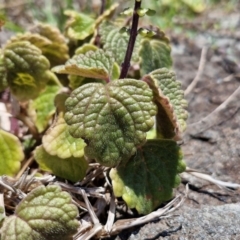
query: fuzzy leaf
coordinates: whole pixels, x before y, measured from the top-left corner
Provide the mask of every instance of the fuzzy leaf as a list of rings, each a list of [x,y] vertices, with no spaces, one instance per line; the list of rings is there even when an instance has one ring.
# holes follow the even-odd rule
[[[88,165],[84,157],[78,158],[72,157],[63,159],[58,157],[59,156],[53,156],[47,153],[43,147],[42,145],[36,149],[35,154],[35,158],[40,167],[43,171],[51,172],[55,175],[62,178],[75,182],[82,180],[85,176]]]
[[[185,164],[182,160],[182,154],[175,141],[169,140],[149,140],[142,148],[137,150],[136,154],[128,161],[126,165],[121,165],[116,168],[111,169],[110,174],[112,181],[113,189],[115,196],[122,197],[127,204],[129,208],[136,208],[140,214],[147,214],[154,210],[158,206],[172,197],[172,189],[180,184],[180,179],[178,173],[185,171]]]
[[[3,57],[4,56],[0,55],[0,92],[6,89],[8,84],[7,85],[6,70],[4,63]]]
[[[7,44],[4,50],[4,59],[6,67],[8,71],[8,72],[23,73],[31,73],[31,75],[37,76],[41,76],[44,71],[48,70],[50,66],[49,62],[45,57],[41,55],[41,50],[40,50],[28,41],[18,41],[20,42],[15,42]]]
[[[187,101],[184,99],[184,95],[180,82],[176,81],[176,78],[174,72],[164,68],[152,72],[148,75],[144,76],[143,80],[148,83],[154,94],[154,100],[157,105],[158,109],[157,120],[157,131],[158,137],[165,138],[173,138],[177,139],[180,137],[180,133],[185,130],[186,126],[186,121],[188,114],[185,109],[187,105]]]
[[[113,24],[107,22],[103,22],[100,26],[99,29],[99,33],[101,37],[101,43],[103,43],[103,49],[106,51],[110,51],[112,52],[116,62],[120,65],[123,63],[126,51],[128,44],[129,37],[130,36],[125,33],[120,33],[120,27],[117,26]],[[140,46],[140,37],[137,37],[137,40],[136,40],[132,58],[132,62],[138,62],[139,56],[138,50]]]
[[[140,55],[141,59],[140,67],[141,73],[142,76],[146,74],[151,73],[150,72],[160,68],[169,68],[172,66],[171,51],[171,47],[170,49],[169,43],[160,39],[153,39],[149,38],[151,39],[144,39],[141,43]]]
[[[8,45],[11,41],[11,43],[16,42],[14,43],[21,41],[27,41],[34,45],[40,49],[42,50],[45,47],[51,44],[51,41],[45,37],[40,35],[41,34],[27,32],[23,34],[21,33],[19,33],[12,37],[8,43]]]
[[[71,59],[67,61],[68,62],[64,65],[58,66],[53,68],[52,71],[59,73],[63,73],[77,75],[85,77],[101,79],[103,79],[107,81],[111,78],[112,72],[113,71],[114,59],[110,53],[106,53],[102,50],[100,49],[96,51],[89,51],[85,54],[80,54],[75,56]]]
[[[42,132],[48,125],[48,123],[51,117],[54,113],[55,112],[54,99],[57,93],[60,89],[60,87],[55,85],[48,85],[44,91],[43,91],[39,97],[29,103],[29,106],[28,111],[39,131],[40,132]]]
[[[66,34],[70,39],[77,40],[83,40],[94,33],[95,25],[95,19],[86,14],[77,12],[72,10],[67,10],[63,13],[66,15],[70,17],[66,25]]]
[[[78,213],[77,207],[71,203],[71,196],[67,192],[63,192],[59,186],[51,185],[46,187],[42,186],[36,188],[23,199],[16,208],[15,214],[7,218],[4,222],[2,229],[1,228],[2,233],[1,240],[53,240],[57,239],[62,240],[67,240],[72,239],[72,237],[77,231],[79,224],[75,218],[77,217]]]
[[[48,131],[43,137],[43,146],[46,151],[51,155],[55,156],[55,155],[63,159],[72,157],[72,156],[76,158],[80,158],[84,156],[84,148],[86,145],[83,140],[79,138],[77,139],[72,137],[69,132],[68,130],[68,126],[65,121],[62,115],[64,114],[60,114],[57,121],[55,125],[51,127]]]
[[[37,97],[40,92],[44,89],[49,78],[48,70],[50,66],[49,61],[42,55],[40,50],[29,42],[25,41],[20,42],[15,42],[7,44],[4,50],[4,62],[8,73],[7,75],[7,79],[11,90],[18,100],[23,101],[29,100]]]
[[[52,26],[48,24],[38,23],[31,31],[32,33],[36,33],[40,35],[49,41],[49,44],[41,46],[38,46],[40,45],[36,43],[32,43],[41,49],[42,50],[42,54],[47,57],[47,58],[50,62],[52,67],[61,64],[65,63],[69,58],[67,42],[65,38],[58,28]]]
[[[90,158],[95,160],[106,166],[114,166],[123,160],[127,161],[136,150],[136,148],[144,143],[146,139],[146,132],[152,128],[154,122],[152,118],[156,113],[156,107],[152,101],[152,92],[144,82],[133,79],[122,79],[105,85],[98,83],[85,84],[72,92],[70,97],[65,102],[66,108],[65,121],[70,125],[69,130],[70,134],[74,137],[86,140],[85,154]]]
[[[14,176],[20,169],[20,163],[24,158],[24,154],[22,149],[21,144],[18,138],[12,134],[11,134],[0,129],[0,176],[3,175]]]
[[[75,55],[84,54],[85,54],[90,51],[97,51],[98,49],[98,47],[92,44],[86,43],[76,49],[75,51]]]

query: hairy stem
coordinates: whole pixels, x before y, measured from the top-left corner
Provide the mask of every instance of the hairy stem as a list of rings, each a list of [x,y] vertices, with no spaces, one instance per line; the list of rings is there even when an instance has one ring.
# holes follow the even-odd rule
[[[139,16],[137,12],[137,11],[141,6],[141,1],[135,1],[135,3],[133,15],[132,24],[130,32],[130,36],[126,53],[124,61],[122,65],[122,67],[120,77],[121,79],[126,77],[128,72],[129,66],[130,68],[130,63],[134,47],[136,39],[138,32],[137,33],[138,29]]]

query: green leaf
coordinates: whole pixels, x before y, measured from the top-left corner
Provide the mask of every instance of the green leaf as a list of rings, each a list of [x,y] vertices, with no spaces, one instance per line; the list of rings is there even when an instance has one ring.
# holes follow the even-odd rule
[[[185,165],[182,159],[182,154],[175,141],[169,140],[149,140],[143,147],[138,149],[136,153],[125,165],[121,165],[116,168],[111,169],[110,174],[112,181],[113,189],[115,196],[122,197],[127,204],[129,208],[136,208],[139,214],[148,214],[162,203],[171,199],[172,195],[172,189],[180,184],[180,178],[177,174],[185,170]]]
[[[90,51],[97,51],[98,49],[98,47],[92,44],[86,43],[76,49],[75,51],[75,55],[84,54],[85,54]]]
[[[60,89],[60,87],[55,85],[48,85],[44,91],[43,91],[39,97],[34,100],[30,101],[28,110],[29,114],[33,120],[39,131],[40,132],[42,132],[48,125],[49,121],[54,113],[55,112],[54,99],[57,93]]]
[[[47,57],[47,58],[50,62],[52,67],[61,64],[65,63],[69,58],[67,41],[63,35],[59,30],[59,29],[48,24],[40,23],[38,23],[35,27],[31,29],[31,33],[36,33],[40,35],[49,41],[49,44],[41,46],[40,47],[38,43],[32,43],[38,47],[42,50],[42,54]]]
[[[157,105],[158,109],[157,117],[157,131],[158,137],[171,139],[172,138],[179,139],[181,134],[186,128],[186,121],[188,114],[186,110],[187,102],[184,98],[184,93],[181,87],[181,83],[177,81],[174,72],[165,68],[164,68],[151,72],[150,74],[143,77],[143,80],[148,83],[154,94],[154,100]]]
[[[76,218],[78,215],[78,210],[76,206],[71,203],[71,196],[67,192],[63,192],[59,186],[51,185],[46,187],[42,186],[36,188],[23,199],[16,208],[15,215],[8,217],[4,222],[2,229],[1,228],[2,234],[1,239],[4,240],[57,240],[55,239],[64,240],[72,239],[72,237],[77,231],[79,224]]]
[[[14,176],[20,169],[20,163],[24,158],[24,154],[22,149],[21,144],[18,138],[12,134],[11,134],[0,129],[0,177],[1,175],[5,175]]]
[[[14,42],[7,44],[4,50],[4,63],[6,67],[7,71],[7,80],[9,84],[11,90],[18,100],[23,101],[36,98],[46,85],[46,84],[49,79],[49,75],[48,70],[50,66],[49,61],[42,55],[40,50],[29,42],[26,41]]]
[[[114,60],[113,56],[109,53],[105,53],[102,49],[98,49],[97,51],[89,51],[85,53],[87,54],[80,54],[75,56],[71,59],[67,61],[68,62],[64,65],[58,66],[53,68],[52,71],[56,72],[57,73],[62,73],[76,75],[91,78],[103,79],[104,80],[109,81],[112,75]]]
[[[55,125],[51,127],[45,135],[44,135],[42,140],[44,149],[51,155],[55,156],[55,155],[63,159],[72,157],[72,156],[76,158],[80,158],[84,156],[84,148],[86,145],[82,139],[77,139],[72,137],[69,132],[68,130],[68,126],[65,121],[62,115],[64,114],[60,114],[57,121]]]
[[[121,34],[120,31],[121,27],[118,27],[118,26],[108,22],[103,22],[99,27],[99,33],[101,37],[101,43],[103,43],[103,49],[106,51],[110,51],[112,52],[116,62],[120,65],[123,63],[126,52],[126,51],[128,44],[129,37],[130,36],[125,33]],[[138,50],[140,46],[140,37],[137,37],[137,40],[136,40],[132,58],[131,62],[138,62],[139,58],[139,55]]]
[[[97,18],[95,24],[96,22],[96,29],[99,25],[100,24],[105,20],[110,19],[111,19],[111,18],[114,14],[116,9],[119,7],[119,3],[113,3],[115,4],[111,4],[109,8],[107,9]],[[108,4],[107,2],[106,6]]]
[[[139,54],[141,59],[140,66],[141,74],[142,76],[146,74],[151,73],[150,72],[160,68],[170,68],[172,65],[171,52],[171,48],[168,42],[163,38],[156,39],[154,38],[146,38],[142,40],[141,45],[140,53]]]
[[[142,81],[131,79],[121,79],[123,80],[114,81],[106,85],[98,83],[85,84],[72,92],[70,97],[65,101],[66,109],[65,120],[70,126],[69,131],[72,136],[78,138],[83,138],[86,142],[85,152],[86,156],[97,161],[106,166],[115,166],[123,160],[126,161],[135,153],[137,147],[142,145],[146,139],[146,132],[150,130],[154,122],[152,118],[156,113],[156,107],[152,100],[153,95],[147,84]]]
[[[11,43],[16,42],[14,43],[21,41],[27,41],[34,45],[40,49],[41,49],[51,44],[51,41],[45,37],[40,35],[41,34],[27,32],[23,34],[21,33],[19,33],[12,37],[8,42],[8,45],[11,41]]]
[[[0,92],[6,89],[8,85],[7,82],[6,73],[7,75],[6,69],[4,63],[3,57],[0,52]]]
[[[7,44],[4,50],[4,59],[5,65],[8,71],[8,72],[21,73],[31,73],[31,75],[36,76],[42,76],[42,73],[49,69],[50,65],[48,60],[43,56],[41,50],[29,42],[27,41],[17,41],[19,42],[15,42]]]
[[[206,8],[206,2],[203,0],[193,0],[195,1],[189,0],[181,0],[182,3],[187,5],[194,13],[199,13],[203,12]]]
[[[75,182],[82,180],[85,177],[87,168],[88,168],[88,164],[84,158],[85,157],[78,158],[72,157],[63,159],[58,157],[59,156],[53,156],[47,153],[43,147],[42,145],[36,149],[35,154],[35,158],[41,170],[49,172],[51,172],[55,175],[62,178]]]
[[[70,17],[66,25],[66,34],[70,39],[77,40],[83,40],[94,33],[95,27],[95,19],[86,14],[82,13],[79,13],[73,10],[66,10],[64,13],[65,15]]]

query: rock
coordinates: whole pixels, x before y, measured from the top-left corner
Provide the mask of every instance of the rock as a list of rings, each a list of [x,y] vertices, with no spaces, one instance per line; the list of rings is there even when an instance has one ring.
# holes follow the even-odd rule
[[[226,204],[226,205],[207,207],[203,207],[200,209],[192,209],[184,206],[184,209],[180,209],[182,213],[177,216],[164,220],[152,223],[147,224],[138,230],[131,233],[126,239],[126,234],[123,233],[116,237],[115,240],[184,240],[236,240],[240,239],[240,204]]]

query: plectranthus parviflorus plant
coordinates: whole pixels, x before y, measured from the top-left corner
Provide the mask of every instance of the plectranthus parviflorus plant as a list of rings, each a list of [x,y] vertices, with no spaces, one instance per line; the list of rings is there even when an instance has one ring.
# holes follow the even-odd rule
[[[2,47],[0,59],[0,89],[12,97],[18,110],[12,111],[13,116],[22,121],[28,128],[30,138],[20,138],[0,129],[0,175],[9,175],[1,178],[1,190],[6,194],[5,200],[10,208],[6,210],[8,217],[0,213],[0,217],[5,218],[1,230],[1,240],[17,239],[90,239],[83,234],[92,227],[90,223],[83,232],[79,224],[89,206],[88,196],[99,198],[107,204],[106,196],[121,197],[130,209],[135,208],[139,214],[149,214],[161,204],[172,198],[173,190],[181,182],[178,174],[186,170],[181,149],[177,142],[181,139],[181,134],[186,128],[187,113],[185,109],[187,104],[183,97],[183,93],[172,69],[171,49],[169,41],[165,34],[156,27],[144,25],[144,21],[140,21],[144,15],[152,15],[155,11],[142,7],[142,1],[135,1],[135,7],[123,10],[120,14],[118,4],[105,5],[105,10],[97,17],[69,10],[64,13],[69,17],[63,34],[55,27],[40,23],[25,33],[14,36]],[[34,169],[34,160],[36,160],[39,172],[28,176],[26,171],[20,179],[10,177],[19,177],[28,166]],[[98,230],[94,233],[99,237],[114,230],[105,228],[95,220]],[[71,192],[73,201],[68,193],[62,191],[54,179],[47,181],[44,172],[58,177],[58,184],[65,190]],[[80,220],[75,220],[78,214],[77,205],[81,208]],[[9,192],[17,199],[9,199]],[[72,235],[78,231],[78,237]],[[50,181],[53,185],[45,186]]]

